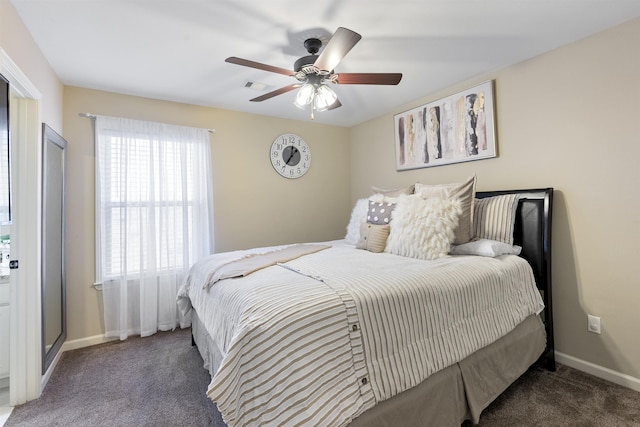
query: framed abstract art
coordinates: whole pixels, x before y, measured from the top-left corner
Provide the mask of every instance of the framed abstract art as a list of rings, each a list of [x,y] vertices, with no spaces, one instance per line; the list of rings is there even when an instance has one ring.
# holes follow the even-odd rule
[[[496,140],[494,115],[495,111],[493,81],[488,81],[471,88],[393,116],[394,122],[396,165],[397,171],[437,166],[496,157]]]

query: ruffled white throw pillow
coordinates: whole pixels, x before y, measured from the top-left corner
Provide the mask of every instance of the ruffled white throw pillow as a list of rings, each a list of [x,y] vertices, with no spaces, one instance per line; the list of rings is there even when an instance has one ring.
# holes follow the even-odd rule
[[[449,254],[450,246],[454,239],[454,231],[458,225],[459,217],[462,211],[460,198],[446,198],[432,197],[425,199],[418,195],[402,195],[397,198],[397,203],[392,215],[390,226],[390,233],[386,243],[385,252],[397,255],[427,260],[440,258]]]

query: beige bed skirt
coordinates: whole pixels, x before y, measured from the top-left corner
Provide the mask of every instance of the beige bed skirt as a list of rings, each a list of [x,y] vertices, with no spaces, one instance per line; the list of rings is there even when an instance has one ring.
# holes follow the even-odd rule
[[[434,374],[421,384],[379,404],[364,413],[349,425],[354,427],[413,426],[458,426],[467,418],[477,424],[483,410],[538,359],[545,349],[546,336],[543,323],[536,314],[526,319],[508,334],[488,346],[481,349],[460,362]],[[207,333],[197,316],[193,312],[192,321],[192,334],[204,362],[204,366],[212,375],[221,362],[221,354]]]

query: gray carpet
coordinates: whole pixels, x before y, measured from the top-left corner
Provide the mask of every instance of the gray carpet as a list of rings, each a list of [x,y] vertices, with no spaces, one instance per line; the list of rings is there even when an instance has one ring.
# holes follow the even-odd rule
[[[588,427],[625,427],[640,426],[640,393],[559,364],[556,372],[551,372],[541,368],[533,368],[524,374],[488,407],[481,415],[479,427],[503,426]]]
[[[173,332],[162,332],[146,338],[132,337],[124,341],[118,341],[71,351],[64,353],[41,397],[24,405],[15,407],[5,426],[195,426],[225,426],[214,404],[205,394],[210,379],[196,348],[191,346],[190,330],[177,330]]]
[[[135,338],[67,352],[63,356],[41,397],[36,400],[15,408],[5,427],[30,426],[225,426],[215,406],[205,395],[209,379],[208,374],[202,367],[202,359],[191,343],[189,330],[158,333],[150,338]],[[527,372],[502,395],[482,414],[480,426],[578,426],[583,427],[640,426],[640,393],[632,391],[564,366],[554,373],[535,368]]]

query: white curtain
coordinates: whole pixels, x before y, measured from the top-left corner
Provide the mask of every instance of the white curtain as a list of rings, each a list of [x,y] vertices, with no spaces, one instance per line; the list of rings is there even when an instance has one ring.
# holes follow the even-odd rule
[[[96,282],[102,284],[105,328],[105,336],[125,339],[130,335],[150,336],[160,330],[173,330],[176,326],[187,327],[190,322],[190,318],[182,318],[176,303],[177,290],[192,264],[200,258],[213,252],[213,202],[210,139],[208,130],[119,118],[97,116],[95,121],[96,149]]]

